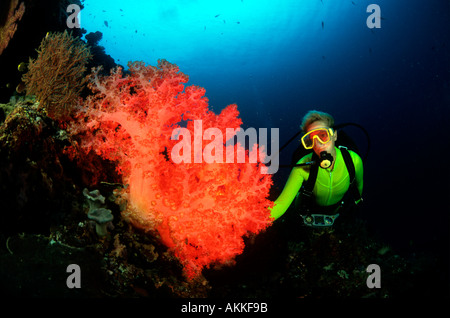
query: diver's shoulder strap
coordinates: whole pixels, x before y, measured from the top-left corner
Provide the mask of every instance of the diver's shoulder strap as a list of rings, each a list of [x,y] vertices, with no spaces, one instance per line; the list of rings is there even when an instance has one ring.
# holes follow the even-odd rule
[[[313,191],[316,181],[318,173],[319,166],[318,164],[314,164],[310,166],[310,170],[308,179],[302,186],[300,190],[300,194],[302,197],[301,203],[302,202],[303,204],[310,203],[306,201],[309,201],[312,197]],[[313,152],[311,160],[312,161],[318,162],[318,156]]]
[[[355,169],[353,161],[349,152],[347,148],[343,146],[339,146],[339,150],[340,149],[346,166],[350,177],[350,183],[352,183],[354,181],[356,173],[355,174]]]
[[[350,153],[346,147],[344,146],[338,146],[341,151],[347,169],[349,174],[350,179],[350,183],[349,190],[352,194],[354,198],[355,202],[361,200],[361,196],[358,189],[357,185],[355,167]]]
[[[310,169],[310,171],[308,179],[305,184],[305,188],[307,191],[312,193],[317,177],[319,168],[319,164],[313,164]],[[314,152],[311,159],[311,161],[318,162],[318,157]]]

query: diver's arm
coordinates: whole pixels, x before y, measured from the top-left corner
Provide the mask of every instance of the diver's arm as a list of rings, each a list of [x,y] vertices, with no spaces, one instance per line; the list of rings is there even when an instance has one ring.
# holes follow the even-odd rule
[[[302,175],[303,169],[296,167],[298,168],[293,168],[283,190],[279,197],[275,200],[273,208],[269,208],[271,216],[277,219],[283,215],[289,207],[299,191],[301,186],[304,179]]]

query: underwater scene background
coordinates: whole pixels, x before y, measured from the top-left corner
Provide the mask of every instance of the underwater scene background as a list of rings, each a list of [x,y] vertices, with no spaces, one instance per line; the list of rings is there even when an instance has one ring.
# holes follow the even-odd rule
[[[336,1],[251,1],[195,1],[182,5],[178,1],[158,2],[138,2],[125,6],[119,1],[100,1],[86,2],[81,24],[90,31],[101,31],[104,37],[100,42],[111,56],[124,65],[131,60],[141,60],[151,64],[161,57],[178,65],[183,72],[189,75],[191,84],[205,87],[212,108],[217,112],[231,103],[237,103],[245,127],[280,128],[280,145],[298,131],[302,117],[310,109],[324,110],[335,116],[336,123],[353,122],[363,125],[370,133],[372,147],[365,169],[365,198],[368,202],[362,215],[397,243],[406,245],[415,237],[424,242],[430,240],[436,232],[444,233],[448,226],[448,212],[440,203],[449,189],[445,177],[437,177],[438,172],[432,173],[433,151],[448,155],[449,143],[438,136],[446,136],[449,112],[448,1],[377,1],[382,11],[381,28],[369,29],[366,24],[368,2]],[[352,135],[364,154],[367,143],[363,134],[357,130]],[[293,142],[279,161],[289,164],[291,152],[299,145]],[[289,171],[282,169],[275,177],[283,184]],[[437,222],[424,222],[425,215],[433,215]]]
[[[0,80],[0,94],[3,111],[3,140],[15,140],[13,134],[26,126],[21,120],[14,129],[7,125],[9,116],[18,116],[19,103],[24,110],[20,118],[42,118],[55,146],[38,150],[39,177],[27,177],[29,165],[14,162],[10,143],[1,143],[1,197],[12,216],[5,217],[1,228],[2,236],[0,286],[2,295],[52,297],[231,297],[297,298],[344,297],[397,298],[415,296],[449,298],[449,178],[450,52],[450,2],[445,0],[351,1],[304,0],[152,1],[90,1],[72,2],[82,6],[79,29],[66,27],[69,1],[49,1],[44,5],[25,0],[25,12],[9,45],[0,56],[0,65],[4,70]],[[88,234],[87,203],[94,195],[83,191],[84,187],[94,190],[67,156],[66,140],[55,132],[78,130],[53,118],[45,119],[24,91],[16,90],[23,76],[18,65],[36,57],[36,50],[47,32],[60,32],[71,31],[89,44],[94,56],[88,67],[102,65],[107,69],[121,64],[127,73],[129,60],[156,66],[160,58],[177,65],[181,72],[189,76],[188,84],[203,87],[211,110],[218,114],[228,105],[236,103],[243,128],[279,128],[280,146],[297,133],[303,116],[312,108],[333,114],[336,124],[350,122],[363,126],[370,136],[370,142],[362,130],[351,126],[344,129],[357,145],[362,156],[368,154],[364,166],[364,202],[356,216],[357,221],[328,234],[315,236],[295,223],[292,208],[264,232],[244,239],[245,248],[233,265],[205,268],[200,279],[193,283],[185,277],[177,260],[157,238],[132,227],[121,219],[119,206],[108,201],[120,179],[116,175],[97,186],[114,214],[112,236],[99,240],[93,230]],[[83,269],[83,289],[67,289],[65,266],[77,263]],[[382,272],[382,289],[367,289],[365,268],[372,263],[380,264]],[[283,188],[291,169],[281,167],[273,176],[269,199],[274,201]],[[292,154],[299,145],[298,137],[280,153],[280,164],[290,164]],[[380,27],[370,27],[368,18],[373,12],[366,10],[370,4],[377,4],[381,10]],[[33,197],[34,189],[42,187],[43,174],[51,179],[52,189]],[[93,165],[102,165],[107,176],[114,157],[107,163],[93,160]],[[32,206],[48,209],[40,218],[33,215]],[[101,32],[102,37],[88,43],[88,33]],[[22,133],[23,144],[36,142],[26,133]],[[47,275],[62,282],[48,285]],[[50,172],[56,164],[62,169],[61,174]],[[47,166],[39,166],[41,162],[53,162]]]

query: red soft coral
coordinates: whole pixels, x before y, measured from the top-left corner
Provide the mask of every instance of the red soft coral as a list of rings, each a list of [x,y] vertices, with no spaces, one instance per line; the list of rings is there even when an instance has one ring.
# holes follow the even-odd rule
[[[123,182],[129,186],[123,194],[127,201],[127,208],[122,214],[137,227],[158,232],[162,240],[180,260],[188,278],[192,279],[201,273],[202,268],[213,263],[228,263],[244,249],[243,236],[252,233],[257,233],[266,228],[272,221],[268,208],[272,203],[267,198],[272,181],[270,175],[260,174],[261,163],[248,163],[248,155],[245,163],[202,163],[188,162],[176,164],[169,157],[178,141],[171,139],[172,132],[183,122],[194,137],[194,120],[202,120],[202,136],[206,129],[214,127],[225,133],[226,128],[238,128],[242,123],[236,105],[229,105],[218,115],[210,111],[204,89],[196,86],[184,86],[189,77],[180,72],[177,66],[161,59],[157,67],[146,66],[141,62],[129,63],[130,76],[123,76],[120,67],[107,77],[99,77],[98,70],[90,77],[90,87],[95,94],[88,98],[78,114],[78,120],[72,123],[69,130],[80,137],[80,148],[86,154],[93,151],[104,158],[115,162],[117,170],[122,174]],[[230,145],[235,153],[243,150],[241,145]],[[207,142],[203,142],[201,151],[207,146]],[[194,150],[194,138],[190,142]],[[222,144],[224,155],[227,148]],[[257,146],[251,151],[258,151]]]

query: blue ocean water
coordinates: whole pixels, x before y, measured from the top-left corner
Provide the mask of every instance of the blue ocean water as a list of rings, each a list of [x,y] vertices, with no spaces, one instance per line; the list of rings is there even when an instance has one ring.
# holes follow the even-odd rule
[[[371,146],[369,158],[365,164],[364,191],[365,204],[360,215],[389,242],[400,248],[407,248],[412,244],[426,248],[443,248],[448,255],[449,215],[449,167],[450,145],[448,128],[450,124],[450,3],[446,0],[338,0],[236,0],[150,1],[85,0],[81,16],[81,27],[91,32],[99,31],[104,34],[100,43],[117,62],[125,66],[128,61],[142,60],[155,66],[160,57],[178,65],[182,71],[190,76],[189,84],[205,87],[210,106],[217,113],[228,104],[237,103],[245,128],[280,128],[280,145],[298,131],[301,118],[310,108],[332,113],[337,123],[354,122],[364,126],[370,132]],[[381,11],[380,28],[370,28],[366,21],[373,11],[367,12],[369,4],[377,4]],[[356,128],[347,130],[365,153],[367,146],[365,136]],[[290,170],[281,168],[274,178],[276,185],[282,189]],[[288,164],[292,153],[298,145],[296,140],[281,154],[281,162]]]

